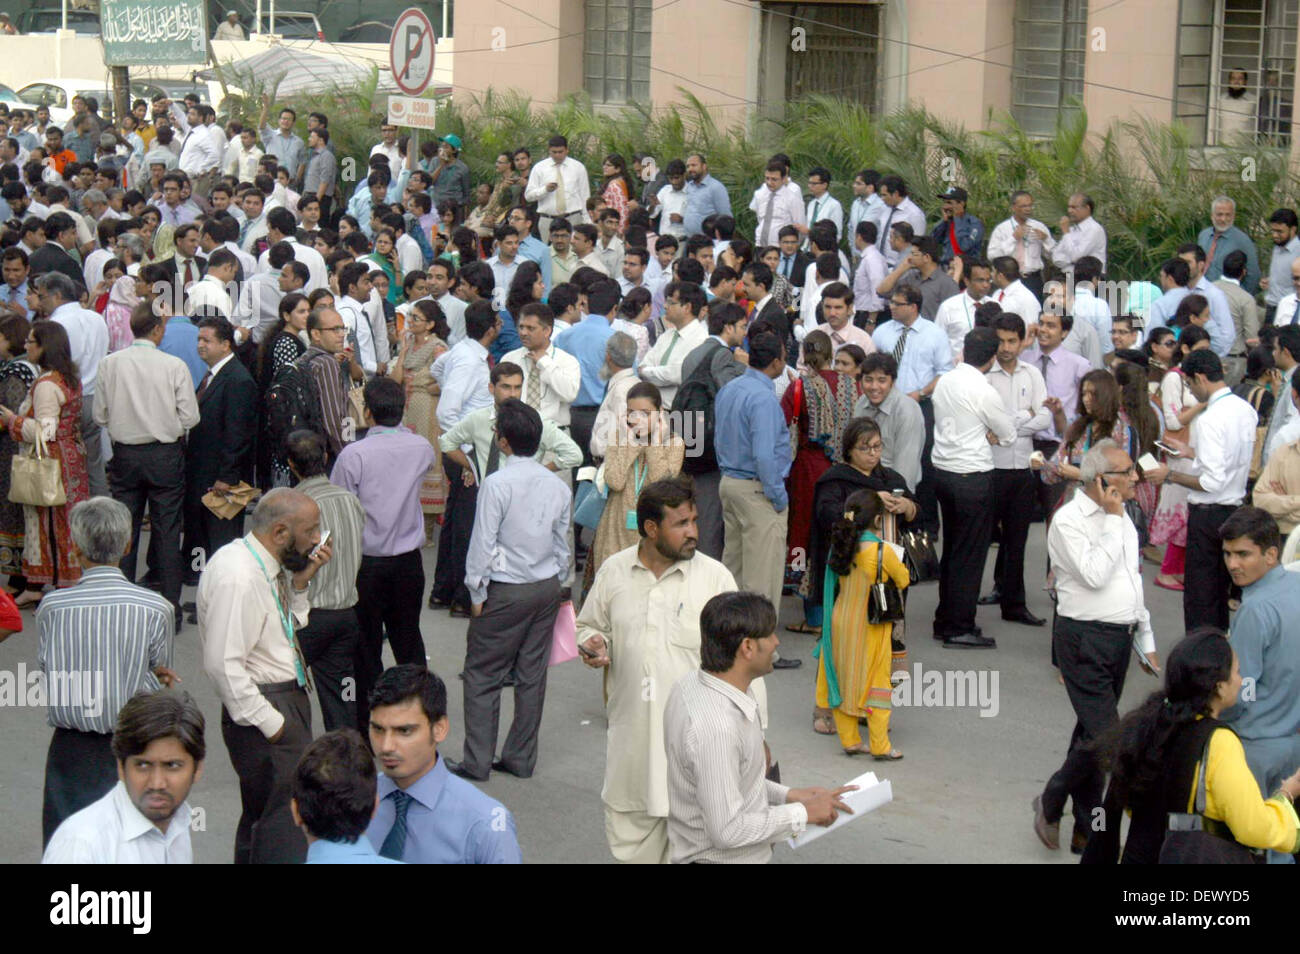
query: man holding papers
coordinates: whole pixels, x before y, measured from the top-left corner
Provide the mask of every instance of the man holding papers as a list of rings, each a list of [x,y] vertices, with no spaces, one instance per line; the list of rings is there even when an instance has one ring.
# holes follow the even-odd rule
[[[756,592],[724,593],[709,599],[700,615],[701,669],[684,676],[672,689],[664,715],[669,801],[668,831],[673,863],[767,863],[775,843],[804,831],[808,824],[831,826],[840,811],[852,812],[839,796],[854,787],[792,789],[766,779],[766,757],[757,701],[750,683],[771,672],[779,640],[775,633],[778,618],[769,600]]]

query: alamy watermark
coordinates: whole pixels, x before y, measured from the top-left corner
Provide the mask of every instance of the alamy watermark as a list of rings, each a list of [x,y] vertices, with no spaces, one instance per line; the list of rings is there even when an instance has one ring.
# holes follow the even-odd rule
[[[913,665],[910,677],[899,682],[892,691],[892,704],[894,708],[978,708],[980,718],[995,718],[1000,710],[1000,674],[998,670],[945,670],[925,669],[919,662]]]
[[[15,671],[0,670],[0,707],[45,707],[80,708],[86,717],[96,718],[104,712],[105,695],[103,671],[79,670],[56,670],[49,673],[39,669],[28,670],[26,663],[20,663]]]

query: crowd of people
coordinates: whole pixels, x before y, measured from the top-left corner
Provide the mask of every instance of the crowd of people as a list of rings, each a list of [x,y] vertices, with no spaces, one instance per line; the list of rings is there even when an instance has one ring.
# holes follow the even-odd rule
[[[1300,318],[1297,214],[1281,208],[1267,222],[1274,246],[1266,277],[1229,196],[1213,200],[1210,226],[1162,266],[1156,282],[1106,280],[1106,231],[1088,194],[1071,194],[1055,228],[1034,219],[1035,196],[1018,191],[992,229],[968,212],[965,188],[947,188],[933,223],[898,175],[858,172],[846,210],[825,167],[807,171],[807,197],[785,155],[772,156],[749,203],[757,228],[747,238],[705,157],[607,156],[594,179],[560,136],[498,156],[492,180],[474,184],[455,134],[417,148],[386,124],[359,183],[341,182],[326,115],[311,113],[304,142],[292,108],[221,128],[209,106],[156,98],[109,127],[82,101],[66,138],[47,118],[14,110],[0,160],[3,282],[0,292],[0,483],[0,563],[19,608],[35,607],[42,666],[51,674],[76,663],[108,674],[111,704],[95,717],[52,705],[44,807],[46,860],[190,860],[188,832],[174,822],[203,767],[204,719],[171,670],[174,636],[195,622],[242,803],[235,862],[520,861],[513,815],[471,784],[499,771],[527,779],[536,770],[548,665],[570,618],[577,654],[602,676],[609,725],[602,801],[611,855],[628,863],[766,861],[775,842],[847,811],[843,789],[787,788],[769,774],[766,675],[802,666],[798,642],[782,656],[778,631],[813,636],[812,732],[835,736],[845,754],[898,761],[890,724],[892,690],[907,677],[907,589],[937,580],[932,636],[950,650],[997,650],[976,620],[982,604],[1012,623],[1042,628],[1025,595],[1040,584],[1053,601],[1051,654],[1078,720],[1064,763],[1035,801],[1034,830],[1050,850],[1072,800],[1075,851],[1114,861],[1118,823],[1096,838],[1095,811],[1145,813],[1124,856],[1160,855],[1166,805],[1197,812],[1232,852],[1294,851],[1300,758],[1294,652],[1283,630],[1298,589],[1281,564],[1283,538],[1300,520]],[[1163,700],[1121,722],[1118,706],[1132,651],[1151,674],[1161,670],[1143,591],[1144,561],[1156,585],[1181,591],[1188,637],[1170,655]],[[450,725],[445,682],[428,670],[421,627],[427,557],[434,561],[427,608],[468,620],[461,759],[442,756]],[[1026,566],[1034,522],[1044,523],[1049,564]],[[513,722],[499,748],[501,695],[514,690]],[[312,694],[327,734],[312,741]],[[979,590],[994,540],[993,590]],[[783,620],[783,596],[799,597],[799,612]],[[1194,799],[1199,764],[1210,799]]]

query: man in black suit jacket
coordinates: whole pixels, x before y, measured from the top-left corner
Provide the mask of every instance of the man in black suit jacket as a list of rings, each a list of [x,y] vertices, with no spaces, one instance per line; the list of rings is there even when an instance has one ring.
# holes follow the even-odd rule
[[[84,287],[85,280],[82,268],[68,250],[77,246],[77,231],[76,224],[71,215],[65,212],[55,212],[46,218],[44,228],[46,243],[32,253],[29,259],[29,279],[56,270],[67,276],[80,286]]]
[[[755,304],[750,323],[751,325],[761,321],[766,321],[772,326],[775,332],[787,346],[788,353],[796,353],[790,349],[793,342],[790,319],[785,310],[771,295],[771,287],[774,281],[772,270],[768,265],[759,260],[746,266],[742,276],[742,282],[746,297]]]
[[[202,504],[202,496],[210,490],[225,491],[242,481],[251,481],[255,430],[257,419],[257,385],[243,364],[234,357],[234,328],[228,320],[219,316],[198,321],[198,353],[209,369],[197,391],[200,421],[189,433],[186,448],[186,509],[184,554],[188,564],[187,574],[192,580],[204,563],[195,560],[200,550],[206,562],[220,547],[242,535],[242,514],[232,519],[221,519]]]
[[[201,280],[206,271],[206,259],[199,252],[200,227],[195,223],[189,223],[177,227],[174,233],[175,252],[173,256],[158,263],[168,271],[168,282],[174,291],[169,297],[174,314],[183,314],[187,312],[185,307],[189,286]],[[185,281],[185,264],[189,265],[189,281]],[[175,290],[184,288],[178,294]]]
[[[778,233],[781,258],[776,270],[788,279],[791,285],[797,288],[803,288],[808,267],[814,260],[812,255],[800,249],[802,238],[795,226],[785,226]]]
[[[228,232],[228,226],[233,229],[236,238],[238,234],[238,227],[233,218],[227,216],[223,219],[208,219],[200,230],[198,259],[206,273],[208,259],[212,253],[224,246]],[[237,256],[236,274],[233,279],[237,288],[242,288],[247,276]]]

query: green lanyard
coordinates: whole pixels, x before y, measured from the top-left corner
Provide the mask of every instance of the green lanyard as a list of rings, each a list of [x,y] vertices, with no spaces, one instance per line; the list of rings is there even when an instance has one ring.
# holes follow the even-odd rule
[[[287,612],[280,599],[278,588],[272,579],[260,556],[246,539],[241,541],[254,557],[263,573],[266,580],[271,588],[283,630],[294,654],[294,662],[296,677],[299,686],[307,686],[307,680],[298,646],[295,641],[295,629],[292,614]]]
[[[632,507],[627,510],[626,515],[625,525],[628,530],[638,530],[636,503],[638,500],[648,472],[648,463],[643,464],[639,460],[634,462],[633,469],[635,494]]]

